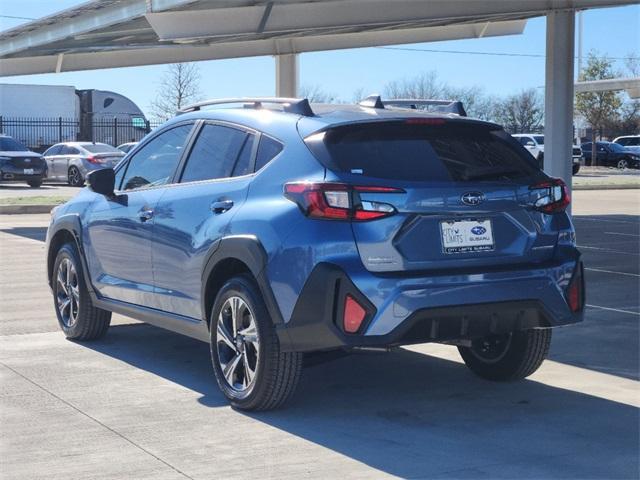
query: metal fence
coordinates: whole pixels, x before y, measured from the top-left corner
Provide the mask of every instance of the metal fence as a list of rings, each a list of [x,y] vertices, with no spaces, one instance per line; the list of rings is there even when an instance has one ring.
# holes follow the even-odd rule
[[[123,143],[140,141],[145,135],[158,126],[160,122],[151,122],[140,117],[125,118],[93,118],[84,122],[76,118],[16,118],[0,116],[0,133],[8,135],[19,141],[34,151],[42,152],[54,144],[62,142],[75,141],[89,141],[105,143],[116,146]]]

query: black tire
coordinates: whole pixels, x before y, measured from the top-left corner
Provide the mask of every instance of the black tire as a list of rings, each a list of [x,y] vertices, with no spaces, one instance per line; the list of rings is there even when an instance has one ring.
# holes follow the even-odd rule
[[[551,329],[534,329],[515,332],[505,335],[488,337],[484,339],[474,341],[471,347],[457,347],[465,363],[474,373],[483,378],[495,381],[511,381],[524,379],[535,372],[546,358],[549,350],[551,339]],[[502,346],[492,352],[483,348],[487,343],[492,344],[500,341]]]
[[[537,159],[538,165],[541,170],[544,170],[544,153],[539,153],[537,157]]]
[[[86,181],[77,167],[72,165],[68,171],[68,185],[76,187],[82,187]]]
[[[581,166],[580,164],[574,164],[573,163],[572,170],[573,175],[579,174],[578,173],[579,171]]]
[[[43,183],[41,179],[37,179],[39,180],[31,180],[26,183],[32,188],[37,188],[41,187],[42,183]]]
[[[58,251],[54,265],[52,276],[52,282],[54,305],[59,324],[66,337],[70,339],[84,341],[99,339],[105,335],[109,327],[111,319],[111,312],[94,307],[87,289],[78,253],[75,245],[67,243]],[[79,298],[76,302],[76,317],[73,323],[67,319],[59,307],[59,300],[65,292],[58,279],[58,275],[61,271],[61,264],[67,261],[71,262],[75,270],[76,280],[75,284],[77,289]],[[70,310],[74,308],[75,303],[71,302]],[[71,286],[67,284],[67,290],[71,290]]]
[[[247,275],[240,275],[229,280],[220,290],[213,305],[210,318],[210,348],[213,367],[219,387],[234,408],[254,411],[275,409],[291,398],[299,381],[304,356],[298,352],[281,352],[278,338],[272,321],[259,290],[252,278]],[[222,309],[230,299],[239,297],[245,303],[257,329],[258,345],[258,355],[252,383],[243,392],[235,388],[227,381],[222,370],[217,329],[218,321]],[[240,336],[234,334],[234,342]],[[224,342],[220,342],[223,348],[227,348]],[[241,355],[236,351],[235,356]]]
[[[622,158],[624,159],[619,160],[616,165],[617,168],[623,170],[629,168],[629,162],[626,158]]]

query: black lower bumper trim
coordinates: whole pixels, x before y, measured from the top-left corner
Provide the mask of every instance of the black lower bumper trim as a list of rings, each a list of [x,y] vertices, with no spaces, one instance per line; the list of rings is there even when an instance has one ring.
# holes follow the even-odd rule
[[[341,315],[339,306],[347,293],[352,295],[372,312],[364,322],[369,321],[375,314],[375,308],[355,286],[344,272],[335,265],[320,264],[312,272],[300,295],[289,322],[277,328],[283,351],[315,351],[361,347],[382,347],[431,342],[446,342],[455,340],[480,338],[490,335],[537,328],[550,328],[553,324],[542,303],[535,299],[518,301],[499,302],[437,308],[420,309],[407,318],[391,332],[385,335],[371,336],[344,333],[341,328]],[[580,314],[573,319],[571,323],[580,321]]]

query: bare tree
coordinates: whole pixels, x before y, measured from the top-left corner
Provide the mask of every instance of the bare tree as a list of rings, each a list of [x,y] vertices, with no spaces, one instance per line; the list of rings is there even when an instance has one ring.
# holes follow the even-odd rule
[[[167,68],[160,83],[156,98],[151,104],[152,115],[157,118],[164,121],[174,116],[177,110],[197,101],[201,98],[200,83],[200,74],[197,65],[190,63],[178,63],[176,64],[170,64]]]
[[[544,116],[544,102],[540,93],[534,89],[529,89],[507,97],[497,105],[495,115],[495,120],[504,126],[506,130],[512,133],[534,132],[541,129]]]
[[[486,120],[492,119],[494,115],[494,109],[495,99],[486,95],[481,87],[477,86],[465,87],[452,87],[440,81],[435,71],[429,71],[412,78],[393,81],[387,84],[385,88],[385,94],[386,98],[425,99],[434,99],[457,100],[462,102],[469,116]]]
[[[596,142],[596,135],[598,130],[604,127],[606,123],[617,117],[618,111],[622,103],[619,94],[613,91],[604,91],[600,92],[594,92],[578,93],[576,96],[576,110],[590,126],[592,130],[592,142]],[[613,69],[613,62],[609,59],[605,57],[600,57],[594,52],[590,52],[588,58],[586,68],[580,74],[579,78],[583,81],[608,79],[614,78],[616,74]],[[596,148],[592,148],[592,155],[590,165],[596,165]]]
[[[304,85],[300,87],[299,92],[300,97],[308,99],[310,103],[340,103],[338,98],[335,94],[327,92],[317,85]]]

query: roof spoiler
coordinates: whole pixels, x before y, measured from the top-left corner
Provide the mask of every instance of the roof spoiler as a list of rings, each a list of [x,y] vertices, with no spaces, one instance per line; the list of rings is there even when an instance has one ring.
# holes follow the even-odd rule
[[[396,99],[382,100],[380,95],[370,95],[359,103],[360,106],[369,108],[384,109],[387,107],[393,107],[411,109],[418,109],[431,106],[434,107],[432,111],[444,113],[450,113],[466,117],[467,114],[461,101],[443,100],[419,99]]]
[[[177,114],[181,114],[200,110],[202,107],[241,103],[246,108],[260,109],[265,104],[281,105],[283,111],[304,116],[314,116],[314,113],[309,103],[308,99],[276,97],[240,97],[238,98],[214,99],[200,102],[184,107],[177,111]]]

